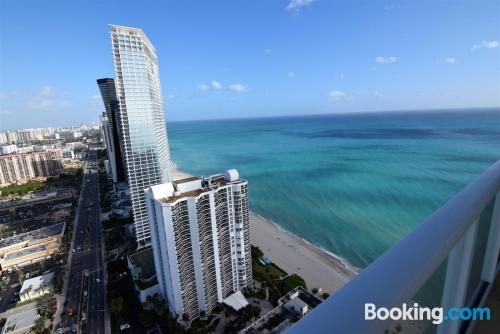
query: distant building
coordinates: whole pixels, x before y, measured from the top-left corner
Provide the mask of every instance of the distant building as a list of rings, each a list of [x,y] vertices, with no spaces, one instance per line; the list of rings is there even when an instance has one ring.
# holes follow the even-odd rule
[[[120,113],[119,128],[121,133],[128,181],[130,187],[134,219],[135,235],[140,248],[149,245],[151,240],[144,190],[150,186],[172,181],[171,165],[160,82],[156,50],[145,34],[141,29],[112,25],[111,38],[116,77],[115,81]]]
[[[17,149],[17,145],[13,144],[9,145],[5,145],[0,147],[0,155],[5,155],[17,152],[18,148]]]
[[[19,292],[20,302],[29,301],[40,297],[50,292],[51,292],[51,281],[54,276],[54,272],[51,272],[46,274],[28,279],[23,282],[21,289]]]
[[[22,183],[35,178],[45,178],[51,176],[58,176],[63,168],[61,161],[62,155],[60,148],[55,150],[48,150],[40,152],[36,152],[21,154],[13,154],[2,156],[0,156],[0,187],[14,183]]]
[[[116,93],[114,79],[110,78],[97,79],[97,83],[99,87],[104,105],[106,110],[101,120],[108,157],[111,169],[111,173],[113,180],[116,183],[126,181],[124,165],[123,142],[119,139],[121,138],[119,102]]]
[[[152,246],[155,262],[157,277],[163,297],[167,300],[169,310],[186,323],[198,317],[201,312],[209,313],[219,303],[234,293],[242,290],[252,282],[247,181],[240,179],[237,170],[229,170],[224,175],[220,174],[206,178],[192,177],[150,187],[146,192],[152,237]]]
[[[50,258],[55,253],[59,251],[60,242],[65,230],[65,223],[59,223],[47,227],[21,234],[0,240],[0,265],[2,270],[14,269]]]
[[[35,140],[42,140],[48,137],[52,137],[55,130],[51,128],[39,128],[35,129],[25,129],[14,131],[6,131],[0,132],[0,144],[13,143],[30,141]]]

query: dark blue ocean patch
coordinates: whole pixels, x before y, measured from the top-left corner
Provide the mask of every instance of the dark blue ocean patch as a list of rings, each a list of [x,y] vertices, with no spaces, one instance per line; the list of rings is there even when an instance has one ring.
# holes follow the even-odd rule
[[[497,130],[492,129],[476,128],[464,128],[450,129],[450,132],[451,131],[458,134],[462,134],[480,136],[493,136],[495,137],[500,136],[500,121],[499,123],[499,129]]]
[[[375,128],[371,129],[335,129],[308,133],[304,132],[288,131],[283,132],[285,135],[302,138],[308,138],[312,139],[317,138],[331,138],[354,139],[427,139],[435,136],[439,136],[439,133],[431,129],[421,129],[401,128],[397,129],[385,128]]]

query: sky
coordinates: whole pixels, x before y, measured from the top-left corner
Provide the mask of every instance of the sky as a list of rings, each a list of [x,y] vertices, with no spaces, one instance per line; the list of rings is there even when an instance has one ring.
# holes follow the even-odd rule
[[[142,28],[157,49],[164,103],[167,121],[354,112],[453,108],[500,107],[500,1],[406,1],[348,0],[174,1],[118,1],[0,0],[0,130],[36,127],[75,125],[95,121],[104,109],[95,79],[114,76],[108,23]]]

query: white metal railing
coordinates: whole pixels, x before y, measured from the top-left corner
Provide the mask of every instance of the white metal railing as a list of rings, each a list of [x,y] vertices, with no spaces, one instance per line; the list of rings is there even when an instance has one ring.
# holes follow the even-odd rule
[[[464,307],[475,243],[476,231],[481,213],[494,200],[492,218],[483,263],[480,283],[491,287],[494,280],[499,257],[500,241],[500,159],[477,179],[439,209],[430,217],[404,238],[366,268],[350,282],[289,329],[287,333],[293,334],[298,333],[382,333],[391,325],[391,320],[364,320],[365,303],[373,303],[378,307],[393,308],[410,301],[448,256],[448,262],[441,306],[446,310],[450,307]],[[467,328],[460,328],[460,321],[445,321],[437,328],[438,334],[466,332]]]

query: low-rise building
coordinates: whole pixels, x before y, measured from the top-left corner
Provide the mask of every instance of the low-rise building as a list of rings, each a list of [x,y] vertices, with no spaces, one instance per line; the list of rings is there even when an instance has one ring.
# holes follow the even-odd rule
[[[156,276],[155,264],[151,247],[140,249],[135,252],[130,254],[127,258],[129,268],[133,277],[135,288],[139,295],[139,298],[142,303],[146,302],[148,296],[152,296],[161,293]]]
[[[51,281],[54,276],[54,272],[49,272],[49,273],[28,279],[23,282],[21,289],[19,293],[20,298],[20,302],[28,301],[39,298],[48,293],[51,292],[51,284],[50,286]]]
[[[0,240],[0,266],[2,270],[16,269],[27,265],[47,259],[59,251],[61,240],[65,230],[65,223],[63,222],[25,233]]]
[[[38,318],[40,317],[35,306],[34,308],[20,310],[9,315],[3,328],[0,334],[28,334],[32,333],[32,329],[35,325]]]
[[[305,289],[300,286],[291,290],[285,295],[278,300],[278,305],[273,309],[258,319],[249,326],[239,332],[239,334],[252,333],[280,333],[285,331],[297,321],[304,316],[311,310],[318,306],[322,301],[317,297]]]

